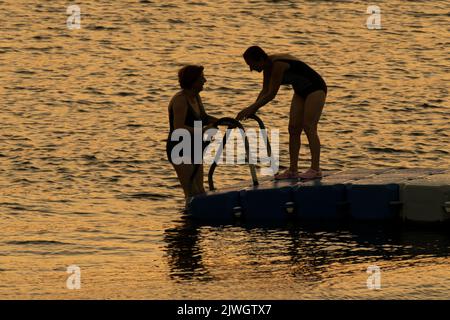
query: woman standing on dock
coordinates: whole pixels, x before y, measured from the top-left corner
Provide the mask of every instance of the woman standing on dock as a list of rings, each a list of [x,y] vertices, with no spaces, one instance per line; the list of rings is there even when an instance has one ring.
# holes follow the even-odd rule
[[[294,94],[291,102],[289,122],[289,141],[290,167],[285,171],[276,175],[274,179],[290,179],[294,178],[311,179],[322,178],[320,167],[320,142],[317,130],[317,126],[325,103],[327,91],[326,83],[319,74],[305,63],[290,55],[280,54],[268,55],[260,46],[252,46],[247,49],[243,56],[251,71],[263,72],[263,87],[255,102],[240,112],[236,118],[240,120],[244,120],[275,98],[280,86],[284,84],[291,84],[294,90]],[[303,130],[308,139],[311,155],[311,167],[305,173],[298,174],[298,161],[301,142],[301,134]]]

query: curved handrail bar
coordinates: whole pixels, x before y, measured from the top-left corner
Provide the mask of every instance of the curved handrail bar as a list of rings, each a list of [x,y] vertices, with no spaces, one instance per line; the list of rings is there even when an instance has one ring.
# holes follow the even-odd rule
[[[247,118],[255,120],[258,124],[263,133],[263,137],[266,144],[268,158],[272,156],[271,146],[267,135],[266,128],[262,120],[255,114],[252,115]]]
[[[239,128],[242,135],[244,139],[245,152],[246,158],[246,162],[249,162],[249,143],[247,138],[245,134],[245,130],[241,123],[237,120],[233,118],[228,117],[224,117],[217,120],[214,124],[214,126],[226,125],[230,128],[235,128],[235,127]],[[223,149],[227,141],[227,135],[225,135],[214,160],[210,168],[208,175],[208,180],[209,188],[211,191],[215,190],[213,179],[213,175],[219,159],[223,151]],[[254,164],[249,163],[250,171],[252,179],[253,185],[258,185],[258,182],[256,174],[256,168]]]

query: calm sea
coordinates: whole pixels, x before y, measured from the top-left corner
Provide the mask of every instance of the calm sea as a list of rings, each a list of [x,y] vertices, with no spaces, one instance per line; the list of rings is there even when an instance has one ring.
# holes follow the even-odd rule
[[[441,299],[450,298],[449,232],[432,229],[358,225],[340,227],[323,225],[267,227],[195,225],[182,218],[183,196],[173,169],[165,158],[165,140],[168,130],[167,104],[178,89],[177,70],[186,63],[203,64],[207,81],[202,97],[207,111],[214,116],[233,116],[253,102],[259,91],[262,74],[250,73],[241,56],[247,46],[258,44],[271,53],[292,53],[312,66],[326,79],[329,91],[319,129],[322,142],[322,166],[325,171],[352,168],[448,168],[450,163],[449,42],[450,9],[447,1],[374,1],[381,11],[381,29],[366,28],[368,1],[220,1],[73,0],[81,10],[80,29],[67,29],[67,1],[0,0],[0,228],[0,299],[67,299],[78,298],[99,299],[308,299],[312,298],[365,299]],[[287,165],[288,113],[292,90],[283,87],[275,100],[261,109],[259,114],[269,128],[280,129],[280,164]],[[246,166],[222,165],[215,172],[217,188],[250,180]],[[366,282],[371,264],[381,268],[381,290],[368,290]],[[70,264],[81,269],[81,290],[68,290],[66,284]],[[309,155],[305,144],[301,151],[301,168],[308,168]]]

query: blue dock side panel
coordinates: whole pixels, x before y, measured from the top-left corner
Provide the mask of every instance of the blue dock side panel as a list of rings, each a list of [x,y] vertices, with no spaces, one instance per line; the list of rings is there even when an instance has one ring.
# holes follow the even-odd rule
[[[400,217],[399,196],[399,185],[395,184],[385,184],[381,185],[373,184],[360,184],[356,185],[347,185],[347,196],[348,198],[351,217],[357,220],[391,220]]]
[[[295,213],[299,219],[325,219],[330,220],[345,219],[347,206],[346,199],[346,189],[344,184],[337,184],[335,185],[313,185],[297,186],[294,190]]]
[[[289,220],[316,220],[321,221],[346,219],[384,221],[450,222],[450,171],[446,169],[351,169],[340,172],[329,172],[320,180],[308,181],[261,179],[259,185],[241,184],[219,192],[215,191],[193,198],[188,211],[195,219],[229,221],[242,220],[248,222],[264,221],[281,222]]]
[[[249,189],[241,191],[242,215],[244,219],[253,221],[258,220],[270,220],[277,221],[287,219],[289,215],[287,206],[289,206],[292,201],[292,187],[288,186],[285,186],[280,188],[261,188]]]
[[[240,206],[239,195],[239,191],[230,191],[226,192],[217,192],[205,195],[197,196],[193,199],[189,206],[188,212],[192,217],[196,219],[217,220],[222,220],[226,221],[234,219],[234,212],[235,208]]]

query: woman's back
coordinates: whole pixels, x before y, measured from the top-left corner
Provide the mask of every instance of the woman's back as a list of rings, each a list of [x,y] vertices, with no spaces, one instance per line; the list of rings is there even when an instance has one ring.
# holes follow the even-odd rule
[[[272,62],[279,61],[285,62],[289,64],[289,68],[284,73],[283,77],[282,84],[292,84],[294,87],[294,91],[301,94],[302,88],[314,85],[319,88],[323,88],[326,92],[326,86],[325,82],[318,72],[317,72],[304,62],[289,54],[276,54],[269,56]]]
[[[279,60],[285,60],[283,59],[290,60],[294,60],[298,61],[299,59],[294,56],[290,54],[274,54],[269,56],[269,57],[272,61]]]
[[[174,123],[173,125],[174,119],[173,104],[175,99],[178,97],[184,99],[187,105],[187,111],[184,123],[185,126],[194,127],[194,123],[195,121],[199,121],[203,120],[199,112],[195,111],[191,103],[190,104],[187,97],[184,93],[180,92],[174,96],[169,104],[168,109],[169,118],[170,130],[170,134],[174,129]],[[199,103],[198,96],[197,99],[197,103]]]

